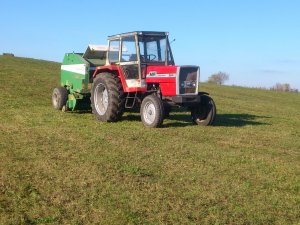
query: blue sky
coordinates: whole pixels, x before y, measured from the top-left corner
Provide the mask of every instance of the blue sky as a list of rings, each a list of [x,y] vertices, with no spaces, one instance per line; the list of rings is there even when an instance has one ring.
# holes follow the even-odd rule
[[[290,83],[292,87],[300,89],[300,1],[253,0],[245,1],[219,1],[215,0],[207,1],[193,0],[177,1],[162,0],[144,1],[124,1],[118,0],[112,1],[88,0],[90,1],[69,0],[61,1],[55,0],[35,1],[31,0],[23,1],[11,0],[0,2],[0,52],[11,52],[19,56],[50,60],[60,62],[65,52],[83,52],[88,44],[106,44],[108,35],[137,30],[170,31],[170,39],[177,39],[172,45],[173,54],[177,65],[195,64],[201,66],[201,80],[205,81],[213,72],[224,71],[230,75],[230,80],[226,83],[252,87],[270,87],[277,83]]]

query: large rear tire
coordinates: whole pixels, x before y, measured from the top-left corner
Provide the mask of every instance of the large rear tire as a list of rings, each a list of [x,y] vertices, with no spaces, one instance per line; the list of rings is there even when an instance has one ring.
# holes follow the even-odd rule
[[[162,125],[164,117],[164,108],[163,103],[161,99],[155,95],[148,95],[148,96],[144,98],[142,102],[140,111],[141,117],[141,119],[144,125],[145,126],[149,128],[154,128],[159,127]]]
[[[68,98],[68,92],[66,88],[64,87],[58,87],[53,90],[52,99],[52,104],[54,108],[58,110],[62,110],[62,108],[66,105]]]
[[[91,101],[92,111],[96,116],[97,119],[104,122],[114,122],[120,120],[123,114],[124,110],[124,104],[125,100],[122,85],[120,79],[116,75],[109,73],[100,73],[94,80],[91,93]]]
[[[192,119],[195,124],[205,126],[212,125],[215,119],[216,115],[216,106],[212,98],[206,95],[202,95],[200,104],[196,105],[197,106],[192,107],[191,112]]]

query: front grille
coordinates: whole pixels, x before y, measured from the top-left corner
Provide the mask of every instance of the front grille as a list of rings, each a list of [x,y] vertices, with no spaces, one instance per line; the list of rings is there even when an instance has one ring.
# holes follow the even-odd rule
[[[199,73],[199,67],[187,66],[189,67],[180,67],[179,77],[178,82],[179,87],[178,88],[179,94],[197,94],[197,90]]]

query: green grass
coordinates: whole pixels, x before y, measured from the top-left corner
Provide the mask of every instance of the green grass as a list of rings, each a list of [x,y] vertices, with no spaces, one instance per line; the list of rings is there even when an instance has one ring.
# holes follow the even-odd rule
[[[175,224],[300,224],[300,95],[295,93],[281,93],[252,89],[202,84],[201,89],[209,92],[217,104],[218,114],[215,126],[211,127],[192,126],[188,112],[177,110],[165,121],[162,129],[145,129],[137,113],[125,113],[123,121],[115,123],[98,123],[92,113],[65,113],[53,110],[51,103],[52,89],[59,84],[60,64],[29,59],[9,57],[0,57],[0,220],[0,224]]]

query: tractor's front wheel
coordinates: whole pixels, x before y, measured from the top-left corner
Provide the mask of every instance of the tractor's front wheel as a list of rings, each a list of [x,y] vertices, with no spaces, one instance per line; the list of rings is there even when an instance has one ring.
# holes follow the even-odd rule
[[[212,125],[215,119],[216,115],[216,106],[212,98],[206,95],[202,95],[200,104],[196,105],[197,106],[192,107],[191,112],[192,119],[195,124],[205,126]]]
[[[53,90],[52,99],[52,104],[54,108],[58,110],[62,110],[62,108],[66,105],[68,98],[68,92],[66,88],[64,87],[58,87]]]
[[[100,73],[94,80],[91,93],[91,102],[92,110],[98,120],[105,122],[114,122],[120,119],[124,111],[124,95],[122,85],[120,79],[116,75],[108,73]]]
[[[163,103],[161,99],[155,95],[148,95],[148,96],[144,98],[142,102],[140,111],[141,117],[141,119],[143,123],[146,127],[153,128],[159,127],[162,125],[164,117],[164,107]]]

